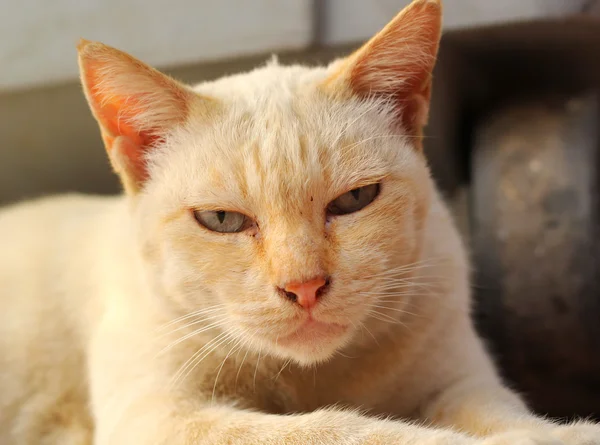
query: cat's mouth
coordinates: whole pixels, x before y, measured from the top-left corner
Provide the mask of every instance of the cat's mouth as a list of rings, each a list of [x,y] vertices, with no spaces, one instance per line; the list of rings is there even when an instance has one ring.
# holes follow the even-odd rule
[[[318,321],[311,317],[304,322],[295,330],[290,334],[280,337],[277,342],[280,346],[289,346],[297,344],[301,344],[320,343],[329,341],[344,335],[348,330],[349,326],[333,323],[329,323]]]

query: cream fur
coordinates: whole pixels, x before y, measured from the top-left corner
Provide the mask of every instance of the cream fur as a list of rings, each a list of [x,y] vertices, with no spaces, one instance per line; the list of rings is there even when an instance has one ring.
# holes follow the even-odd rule
[[[396,25],[412,30],[403,20],[415,15],[433,27],[431,39],[439,39],[439,2],[417,0],[377,37],[396,32],[383,49],[360,59],[360,54],[325,68],[283,67],[274,62],[257,70],[189,88],[177,84],[122,53],[99,44],[82,44],[80,60],[86,93],[105,138],[109,154],[129,193],[120,197],[62,196],[15,205],[0,212],[0,370],[0,445],[201,445],[232,444],[313,445],[322,444],[489,445],[538,444],[599,445],[600,427],[587,423],[559,426],[531,414],[517,395],[503,386],[470,321],[468,262],[456,229],[431,180],[418,137],[404,133],[398,123],[398,100],[418,98],[411,104],[427,104],[429,86],[418,85],[391,98],[388,85],[407,85],[398,69],[379,78],[373,70],[350,74],[355,62],[380,67],[395,63],[412,31],[398,37]],[[314,317],[330,326],[317,337],[297,342],[292,334],[306,320],[306,312],[274,291],[288,281],[302,281],[320,274],[332,276],[331,287],[314,309]],[[198,226],[189,209],[225,209],[243,212],[259,223],[256,229],[238,234],[216,234]],[[381,180],[381,195],[361,212],[326,219],[324,207],[344,191]],[[354,81],[371,84],[369,96],[352,89]],[[432,61],[422,67],[428,80]],[[116,116],[106,107],[119,108]]]

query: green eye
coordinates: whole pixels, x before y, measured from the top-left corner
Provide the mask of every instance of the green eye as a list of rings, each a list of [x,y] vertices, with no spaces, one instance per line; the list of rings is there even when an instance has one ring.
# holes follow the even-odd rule
[[[224,211],[218,210],[220,211],[194,211],[194,216],[199,223],[210,230],[221,233],[235,233],[244,230],[248,225],[249,219],[244,215],[238,212]]]
[[[343,194],[334,200],[328,205],[327,209],[330,214],[339,215],[349,214],[360,210],[370,204],[375,199],[379,192],[379,184],[373,184],[357,188]]]

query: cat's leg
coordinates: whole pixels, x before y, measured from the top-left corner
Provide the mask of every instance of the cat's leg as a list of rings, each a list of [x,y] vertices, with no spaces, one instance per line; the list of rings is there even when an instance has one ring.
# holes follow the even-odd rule
[[[143,391],[139,391],[139,382],[127,382],[123,379],[122,383],[135,390],[104,388],[108,396],[97,401],[95,438],[94,445],[254,445],[259,444],[282,445],[434,445],[477,445],[474,438],[446,429],[434,429],[397,421],[385,420],[368,417],[356,412],[333,409],[295,415],[276,415],[241,409],[218,404],[212,405],[209,400],[196,399],[191,393],[188,398],[165,392],[163,387],[147,388]]]
[[[0,444],[39,445],[92,445],[92,427],[85,404],[69,404],[59,400],[51,400],[56,403],[52,406],[42,397],[33,396],[19,407],[19,414],[9,426],[0,432]]]
[[[394,421],[373,419],[351,411],[331,410],[322,410],[304,414],[286,416],[247,411],[225,406],[207,406],[189,412],[180,404],[171,403],[168,399],[139,399],[137,407],[118,419],[119,423],[107,429],[113,419],[99,419],[95,445],[219,445],[223,444],[244,445],[268,444],[273,445],[394,445],[475,445],[477,440],[446,429],[431,429]]]
[[[74,363],[68,361],[60,366],[33,368],[33,364],[40,364],[32,360],[25,369],[18,366],[5,368],[0,366],[1,383],[0,396],[5,398],[0,405],[0,445],[92,445],[93,425],[88,408],[87,389],[80,379],[81,374],[79,366],[68,367]]]
[[[126,328],[117,328],[112,320],[97,332],[92,343],[90,361],[90,380],[93,416],[95,420],[95,445],[220,445],[224,444],[255,445],[259,444],[282,445],[368,445],[473,445],[476,439],[446,429],[435,429],[402,422],[372,418],[353,411],[331,409],[296,415],[276,415],[234,407],[235,402],[231,405],[211,404],[212,382],[208,392],[196,386],[202,379],[201,373],[187,380],[186,388],[170,389],[169,378],[164,378],[165,362],[176,354],[167,354],[156,360],[154,354],[146,354],[131,341],[135,336],[144,337],[145,329],[131,322]],[[204,366],[212,371],[216,366]],[[247,401],[238,401],[249,406]],[[255,389],[260,392],[260,385]]]
[[[570,445],[600,445],[600,425],[582,422],[565,425],[559,425],[546,419],[534,415],[526,408],[517,395],[496,382],[480,380],[480,376],[467,377],[441,392],[426,408],[426,416],[436,424],[446,426],[453,426],[476,436],[485,437],[491,436],[489,440],[485,441],[485,445],[510,445],[520,443],[517,439],[530,441],[522,443],[541,444],[563,443]]]
[[[430,363],[419,364],[425,369],[430,369],[429,381],[434,382],[443,382],[427,400],[423,405],[422,415],[437,425],[454,427],[479,437],[490,437],[484,443],[488,445],[539,444],[564,443],[570,445],[600,445],[600,425],[584,422],[567,425],[560,425],[532,414],[518,395],[504,386],[498,377],[490,360],[470,323],[463,323],[462,327],[457,323],[455,331],[446,333],[443,341],[438,342],[437,353],[429,356]],[[431,365],[435,363],[444,363],[443,367]]]

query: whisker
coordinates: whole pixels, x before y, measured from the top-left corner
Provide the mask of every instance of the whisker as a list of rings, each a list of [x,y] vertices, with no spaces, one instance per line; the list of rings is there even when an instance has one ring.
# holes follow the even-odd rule
[[[219,310],[225,306],[224,304],[219,304],[217,305],[213,305],[208,308],[204,308],[190,313],[185,314],[170,321],[160,326],[155,330],[160,331],[172,325],[187,319],[192,318],[196,316],[205,314],[206,313],[211,313]]]
[[[410,293],[391,293],[375,295],[372,295],[372,297],[375,297],[377,302],[382,303],[396,303],[400,301],[405,301],[407,296],[414,297],[432,297],[440,294],[432,292],[422,293]]]
[[[371,316],[383,322],[387,322],[393,324],[399,325],[409,330],[410,332],[410,327],[405,323],[400,320],[387,316],[379,311],[375,311],[371,310]],[[384,317],[382,318],[377,318],[377,316],[380,317]]]
[[[246,348],[246,352],[241,362],[236,375],[234,386],[234,393],[238,392],[237,391],[237,384],[243,365],[244,364],[249,352],[249,348]]]
[[[232,334],[228,334],[223,338],[209,350],[204,353],[201,358],[195,361],[195,362],[181,379],[182,382],[199,366],[207,357],[221,347],[225,347],[230,344],[236,339]]]
[[[204,322],[216,319],[222,319],[224,315],[220,314],[218,314],[208,317],[204,317],[200,319],[191,322],[179,327],[167,332],[161,333],[159,337],[157,338],[162,338],[171,335],[176,332],[187,329],[188,328],[197,324],[204,323]]]
[[[366,330],[369,335],[371,336],[379,348],[380,347],[381,347],[377,339],[373,334],[368,328],[365,323],[361,322],[360,324],[361,328],[362,329]]]
[[[234,337],[230,334],[225,332],[218,336],[206,345],[200,350],[191,357],[195,357],[191,362],[187,364],[185,368],[179,374],[175,380],[175,382],[184,382],[187,378],[200,363],[213,352],[222,345],[227,343],[233,341]],[[199,357],[198,352],[202,352],[204,350],[206,351]],[[210,349],[206,350],[206,347],[212,343]],[[215,342],[218,338],[219,340]],[[184,371],[187,369],[187,372]],[[182,374],[185,372],[185,375]]]
[[[200,365],[201,362],[218,349],[224,348],[230,344],[235,341],[235,336],[230,333],[218,343],[214,345],[210,350],[205,352],[203,356],[190,368],[186,374],[182,379],[182,381],[186,379],[189,374]]]
[[[405,324],[400,321],[388,315],[373,309],[367,311],[367,314],[381,321],[382,321],[395,324]]]
[[[275,383],[285,368],[290,364],[292,359],[291,358],[284,362],[284,363],[282,367],[276,375],[274,379],[274,381]]]
[[[406,297],[417,296],[422,297],[438,294],[432,290],[423,291],[421,289],[419,292],[413,291],[402,291],[398,292],[391,289],[382,292],[372,291],[366,291],[357,293],[352,296],[357,297],[375,297],[382,301],[386,299],[393,301],[399,299],[397,298]]]
[[[419,315],[409,311],[403,310],[405,309],[396,308],[380,305],[371,305],[371,307],[379,308],[387,310],[395,311],[404,314],[414,316],[419,316]]]
[[[438,258],[432,258],[418,261],[397,267],[389,269],[379,273],[370,275],[364,277],[365,279],[372,278],[378,278],[384,276],[409,272],[435,266],[440,264],[441,260],[445,259],[443,256]]]
[[[259,352],[256,364],[253,380],[253,391],[256,392],[256,378],[258,370],[258,368],[261,356],[262,348],[263,347],[259,348]]]
[[[336,354],[348,359],[355,359],[359,357],[355,356],[350,356],[345,354],[338,350],[337,352],[336,350]]]
[[[419,288],[424,288],[426,289],[431,287],[435,287],[437,285],[434,283],[387,283],[382,285],[374,287],[380,291],[385,291],[391,289],[398,289]]]
[[[227,360],[234,351],[242,344],[243,340],[244,339],[239,339],[231,348],[227,355],[226,355],[219,368],[217,373],[213,387],[212,395],[211,400],[211,406],[213,405],[218,381],[221,372]]]
[[[417,284],[423,281],[431,282],[434,280],[447,280],[450,278],[446,275],[447,276],[434,275],[425,274],[421,275],[407,277],[379,277],[386,280],[390,282],[413,283]]]
[[[157,357],[167,352],[179,344],[190,338],[195,336],[201,333],[217,327],[224,326],[227,324],[223,319],[218,321],[210,324],[201,328],[195,330],[187,334],[175,341],[166,346],[156,354]]]

